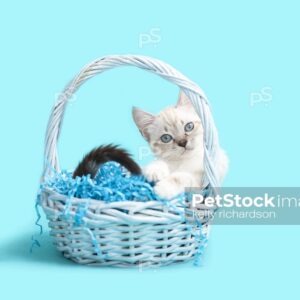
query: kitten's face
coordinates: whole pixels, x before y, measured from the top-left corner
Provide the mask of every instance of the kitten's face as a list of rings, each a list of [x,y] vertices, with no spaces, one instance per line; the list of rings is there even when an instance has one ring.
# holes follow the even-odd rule
[[[200,119],[191,103],[182,92],[181,92],[177,105],[172,107],[168,107],[155,116],[135,108],[133,111],[133,116],[136,123],[141,132],[148,142],[153,152],[157,157],[165,159],[174,160],[182,159],[191,155],[194,155],[196,151],[200,151],[200,148],[203,148],[203,129]]]

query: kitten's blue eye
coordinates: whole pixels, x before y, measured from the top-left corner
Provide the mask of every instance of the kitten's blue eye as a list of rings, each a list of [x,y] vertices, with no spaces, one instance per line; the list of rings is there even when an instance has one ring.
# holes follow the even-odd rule
[[[194,123],[192,122],[190,122],[186,124],[184,128],[186,132],[189,132],[193,130],[194,128]]]
[[[164,143],[168,143],[174,138],[169,134],[163,134],[160,139],[162,139],[160,140]]]

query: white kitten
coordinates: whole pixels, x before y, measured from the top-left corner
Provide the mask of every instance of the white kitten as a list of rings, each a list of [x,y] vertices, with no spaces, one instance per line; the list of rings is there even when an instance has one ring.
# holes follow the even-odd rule
[[[133,108],[133,117],[136,124],[142,134],[149,144],[157,159],[144,168],[143,173],[147,179],[156,183],[154,188],[156,193],[162,197],[167,198],[171,198],[183,192],[186,187],[201,187],[204,172],[203,161],[204,154],[203,143],[203,128],[199,117],[190,101],[183,92],[181,92],[176,106],[168,107],[155,116],[137,108]],[[217,155],[217,172],[220,181],[224,177],[228,167],[228,159],[222,149]]]

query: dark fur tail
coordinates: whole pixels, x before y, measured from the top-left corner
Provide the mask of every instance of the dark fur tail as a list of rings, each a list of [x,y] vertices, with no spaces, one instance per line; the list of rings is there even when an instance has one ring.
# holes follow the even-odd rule
[[[123,166],[133,174],[137,175],[141,174],[141,170],[138,164],[132,159],[130,154],[125,150],[114,145],[109,144],[111,145],[101,146],[92,150],[91,152],[87,154],[79,164],[73,174],[73,179],[77,176],[81,177],[85,175],[90,174],[93,179],[95,177],[101,164],[103,164],[110,161],[114,161],[119,163]]]

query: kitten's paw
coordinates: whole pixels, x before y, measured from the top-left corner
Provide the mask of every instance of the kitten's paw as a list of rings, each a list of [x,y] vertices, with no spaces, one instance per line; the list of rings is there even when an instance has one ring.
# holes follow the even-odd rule
[[[162,198],[169,199],[170,199],[184,192],[184,188],[182,186],[178,186],[176,183],[175,184],[173,178],[167,178],[157,183],[154,188],[155,193]]]
[[[161,180],[165,178],[169,175],[169,169],[166,163],[165,163],[161,161],[154,161],[154,162],[150,164],[143,169],[143,173],[147,180],[152,182],[156,182]]]

